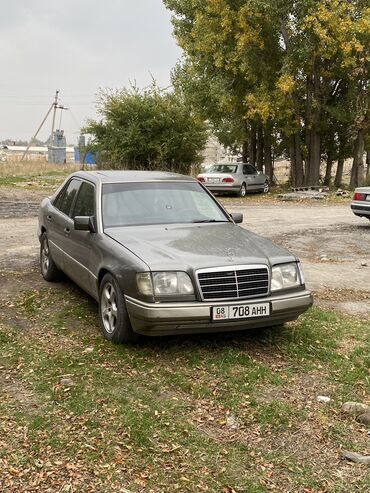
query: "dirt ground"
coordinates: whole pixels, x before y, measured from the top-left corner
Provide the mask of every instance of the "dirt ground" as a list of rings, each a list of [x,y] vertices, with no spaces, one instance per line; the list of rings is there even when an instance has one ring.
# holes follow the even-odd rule
[[[348,204],[298,203],[258,203],[251,197],[247,197],[244,205],[240,205],[240,200],[225,199],[225,205],[229,211],[242,212],[244,216],[243,227],[268,238],[292,251],[301,259],[305,274],[307,286],[315,292],[317,302],[321,305],[364,316],[370,316],[370,221],[353,216]],[[8,273],[35,270],[38,261],[37,212],[39,204],[45,193],[40,191],[9,189],[2,187],[0,191],[0,272]],[[31,277],[39,275],[35,271]]]

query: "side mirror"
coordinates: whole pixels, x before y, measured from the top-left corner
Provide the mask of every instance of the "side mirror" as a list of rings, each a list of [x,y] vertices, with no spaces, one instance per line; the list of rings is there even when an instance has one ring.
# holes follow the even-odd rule
[[[241,213],[230,213],[231,218],[232,218],[235,223],[242,223],[243,221],[243,214]]]
[[[75,216],[74,221],[74,229],[78,231],[89,231],[93,233],[97,232],[96,231],[94,221],[92,216]]]
[[[261,171],[257,170],[257,175],[261,175],[263,173]]]

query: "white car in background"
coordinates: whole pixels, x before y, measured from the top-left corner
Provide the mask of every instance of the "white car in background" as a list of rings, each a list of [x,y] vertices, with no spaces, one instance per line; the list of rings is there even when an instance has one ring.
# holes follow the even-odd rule
[[[269,177],[257,170],[253,165],[245,163],[220,163],[212,165],[206,172],[198,174],[197,179],[212,192],[226,192],[235,194],[240,197],[244,197],[248,192],[262,192],[267,193],[269,190]]]
[[[361,187],[355,189],[354,197],[351,204],[351,208],[354,214],[360,217],[364,217],[370,220],[370,187]]]

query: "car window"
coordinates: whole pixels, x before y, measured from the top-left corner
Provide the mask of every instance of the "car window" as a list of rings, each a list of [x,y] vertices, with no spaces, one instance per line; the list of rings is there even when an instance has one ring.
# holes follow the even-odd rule
[[[81,181],[76,179],[72,179],[65,187],[58,196],[53,205],[62,212],[67,215],[69,215],[74,199],[77,193],[81,183]]]
[[[148,182],[144,183],[127,183],[103,184],[102,206],[104,227],[157,224],[205,222],[221,222],[229,220],[215,200],[207,193],[199,183],[185,182]]]
[[[229,173],[227,174],[233,173],[237,173],[237,171],[238,165],[232,164],[218,164],[216,165],[212,165],[207,172],[208,173]]]
[[[72,217],[79,216],[95,216],[95,187],[91,184],[86,182],[82,182],[81,186],[78,193],[73,210]]]
[[[243,173],[244,175],[248,174],[248,165],[243,165]]]
[[[251,165],[247,164],[249,165],[245,165],[247,166],[247,172],[246,174],[252,175],[257,174],[257,171],[255,167]]]

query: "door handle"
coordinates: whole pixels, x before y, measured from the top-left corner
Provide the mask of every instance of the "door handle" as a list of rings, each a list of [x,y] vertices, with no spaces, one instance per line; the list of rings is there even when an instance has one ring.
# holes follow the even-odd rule
[[[51,222],[52,220],[52,216],[51,215],[47,215],[47,221]]]
[[[64,232],[66,236],[69,236],[70,234],[70,230],[67,226],[65,229],[64,227]]]

